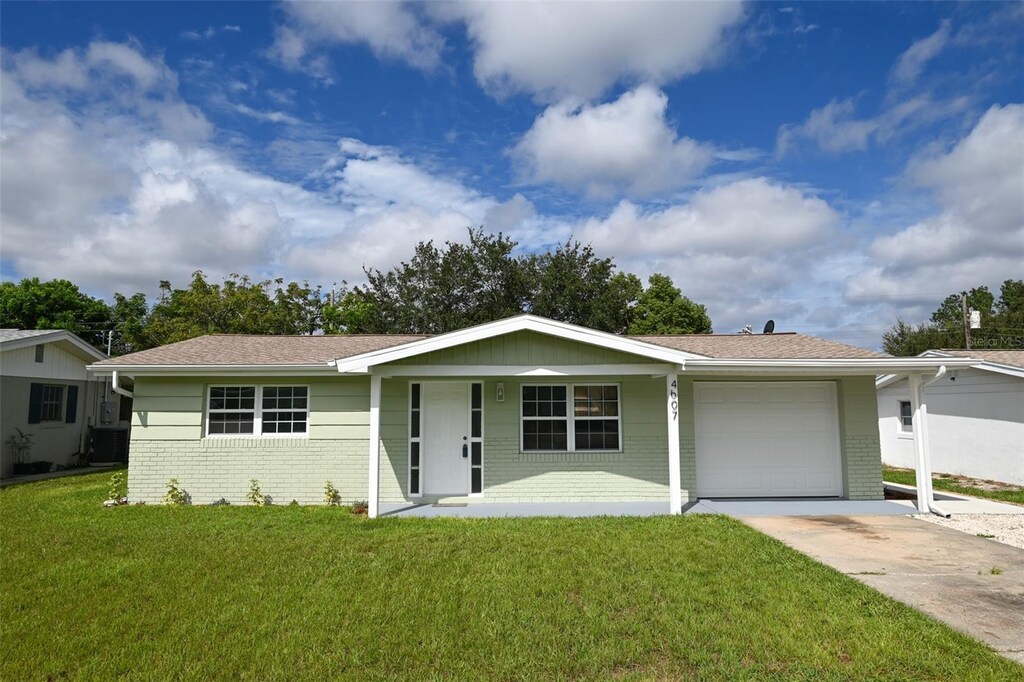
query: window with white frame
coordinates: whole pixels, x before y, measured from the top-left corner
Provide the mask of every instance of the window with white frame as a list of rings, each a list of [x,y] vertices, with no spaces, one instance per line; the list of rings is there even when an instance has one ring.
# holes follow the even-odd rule
[[[213,386],[209,389],[207,435],[249,435],[306,434],[308,425],[308,388],[303,386]]]
[[[521,428],[522,448],[523,452],[538,451],[570,452],[575,451],[617,451],[621,449],[621,432],[619,387],[615,385],[522,385],[521,390]],[[573,406],[569,410],[570,395]]]
[[[900,431],[906,433],[913,433],[913,415],[912,406],[910,401],[899,401],[900,416],[899,419]]]
[[[63,422],[64,386],[60,385],[42,385],[41,390],[40,413],[40,422]]]

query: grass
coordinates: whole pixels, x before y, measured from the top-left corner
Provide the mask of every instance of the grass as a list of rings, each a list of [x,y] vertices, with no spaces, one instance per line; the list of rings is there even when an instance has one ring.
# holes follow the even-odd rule
[[[0,491],[0,679],[496,679],[932,679],[1004,679],[1021,676],[1021,669],[984,646],[729,518],[715,516],[577,519],[365,519],[338,508],[269,507],[124,507],[102,510],[109,473],[24,484]]]
[[[1024,506],[1024,488],[998,490],[990,490],[973,486],[965,485],[956,478],[940,474],[932,476],[934,489],[971,496],[1016,504]],[[914,470],[883,466],[883,476],[885,481],[900,484],[916,486],[916,479]]]

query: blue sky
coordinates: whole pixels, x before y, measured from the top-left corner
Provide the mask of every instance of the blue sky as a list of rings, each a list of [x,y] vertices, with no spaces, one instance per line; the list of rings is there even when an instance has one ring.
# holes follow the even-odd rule
[[[2,275],[69,278],[97,296],[140,290],[153,293],[162,278],[183,286],[193,270],[358,284],[363,264],[385,269],[408,257],[418,239],[461,240],[470,224],[510,233],[526,252],[540,250],[574,236],[641,276],[664,271],[691,297],[708,305],[717,332],[776,318],[780,329],[812,332],[872,347],[895,318],[923,319],[950,291],[1024,276],[1024,6],[1016,3],[211,3],[5,3],[0,7],[2,55]]]

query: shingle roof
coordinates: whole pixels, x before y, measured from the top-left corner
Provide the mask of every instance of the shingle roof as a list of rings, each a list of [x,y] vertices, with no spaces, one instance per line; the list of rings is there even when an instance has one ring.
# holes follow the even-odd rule
[[[110,359],[96,364],[101,366],[142,365],[172,366],[179,365],[270,365],[274,366],[326,364],[330,360],[382,349],[426,338],[421,335],[334,335],[312,336],[224,335],[207,335]]]
[[[950,350],[942,349],[936,352],[961,357],[968,357],[980,360],[1024,369],[1024,350],[966,350],[954,349]]]
[[[737,334],[634,336],[630,338],[678,350],[721,359],[854,359],[861,358],[868,359],[889,357],[883,354],[857,347],[816,337],[793,333],[772,334]]]
[[[9,329],[0,329],[0,343],[47,335],[58,334],[63,330],[31,330]]]
[[[247,335],[208,335],[106,360],[96,364],[102,366],[268,365],[276,366],[325,364],[332,359],[349,357],[428,338],[420,335],[251,336]],[[783,333],[771,335],[728,334],[724,335],[634,336],[630,338],[669,348],[714,358],[737,359],[765,359],[878,358],[887,356],[845,344],[799,334]]]

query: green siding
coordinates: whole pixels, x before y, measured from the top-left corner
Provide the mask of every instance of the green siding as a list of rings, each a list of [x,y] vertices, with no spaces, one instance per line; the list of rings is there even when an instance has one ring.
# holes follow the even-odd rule
[[[470,343],[401,360],[390,364],[405,365],[560,365],[646,363],[653,361],[649,358],[527,331],[522,331],[503,336]]]

